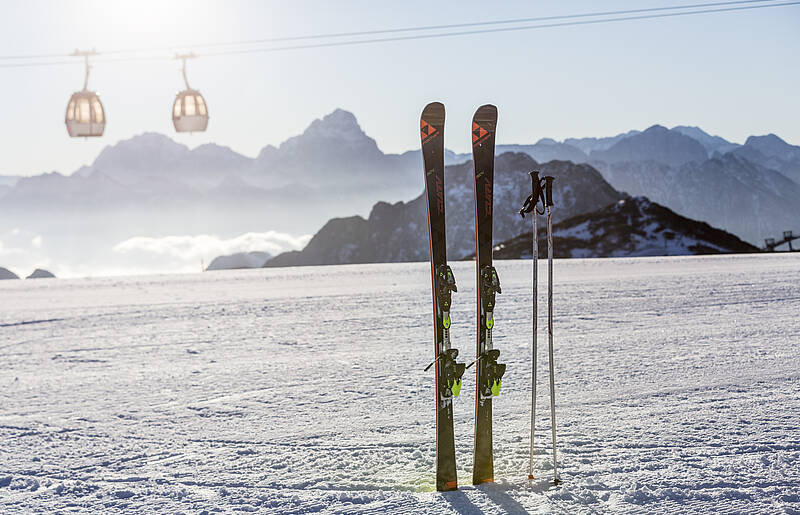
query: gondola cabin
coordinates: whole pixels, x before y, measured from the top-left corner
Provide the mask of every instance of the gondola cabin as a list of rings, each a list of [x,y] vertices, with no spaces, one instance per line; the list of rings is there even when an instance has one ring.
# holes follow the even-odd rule
[[[186,60],[196,57],[192,52],[188,54],[177,54],[175,58],[182,61],[182,74],[186,88],[177,94],[173,104],[172,115],[173,124],[175,128],[176,132],[201,132],[206,130],[209,118],[206,104],[204,99],[198,90],[192,89],[189,84],[186,72]]]
[[[178,93],[174,101],[172,115],[173,124],[177,132],[201,132],[206,130],[209,118],[205,100],[198,90],[188,89]]]
[[[83,90],[73,94],[69,101],[66,112],[65,121],[68,133],[70,137],[99,137],[103,135],[106,121],[104,109],[99,97],[95,92]]]
[[[83,56],[85,65],[85,76],[83,89],[73,94],[68,103],[65,116],[65,123],[69,136],[74,138],[83,137],[99,137],[103,135],[106,122],[106,118],[103,106],[97,93],[88,90],[88,84],[90,68],[88,57],[96,54],[95,50],[81,51],[75,50],[72,56]]]

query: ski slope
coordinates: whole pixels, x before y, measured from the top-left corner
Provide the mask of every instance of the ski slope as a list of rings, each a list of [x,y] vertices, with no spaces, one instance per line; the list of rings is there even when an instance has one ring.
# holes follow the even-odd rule
[[[454,411],[460,491],[443,494],[434,492],[434,401],[432,372],[422,372],[433,356],[428,263],[269,269],[139,277],[0,282],[0,512],[124,512],[399,513],[643,512],[800,513],[800,253],[743,256],[557,260],[555,264],[555,344],[560,486],[552,486],[546,345],[541,347],[535,482],[527,484],[530,389],[530,261],[496,261],[503,289],[495,311],[495,344],[508,366],[501,395],[494,403],[495,484],[470,486],[475,379],[468,373]],[[452,264],[459,288],[453,302],[452,342],[469,362],[475,354],[475,263]],[[546,264],[540,263],[542,292],[546,292]],[[544,315],[540,343],[546,341]]]

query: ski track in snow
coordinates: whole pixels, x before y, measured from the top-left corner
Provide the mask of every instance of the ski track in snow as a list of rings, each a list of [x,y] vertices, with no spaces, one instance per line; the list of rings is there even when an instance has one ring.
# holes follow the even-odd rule
[[[227,271],[193,275],[1,282],[0,297],[0,513],[59,512],[494,513],[673,513],[677,512],[800,513],[800,254],[706,257],[559,260],[555,264],[555,348],[560,486],[553,486],[546,353],[546,262],[540,262],[540,372],[534,483],[527,485],[530,390],[530,261],[496,261],[503,289],[496,308],[495,344],[508,368],[500,397],[494,403],[495,485],[470,486],[475,375],[467,374],[454,410],[460,491],[436,494],[434,487],[434,375],[422,370],[434,358],[428,263]],[[452,339],[465,361],[475,359],[475,264],[459,261],[452,265],[460,291],[454,295]]]

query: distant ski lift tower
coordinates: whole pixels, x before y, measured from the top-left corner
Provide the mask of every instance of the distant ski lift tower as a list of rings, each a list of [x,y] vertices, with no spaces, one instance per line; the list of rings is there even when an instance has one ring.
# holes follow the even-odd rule
[[[793,231],[789,230],[790,231],[785,231],[783,232],[784,240],[788,243],[789,251],[793,251],[792,244],[792,240],[796,238],[793,235]]]
[[[70,99],[66,110],[65,123],[70,137],[99,137],[103,135],[106,119],[102,104],[97,93],[88,90],[88,83],[90,68],[88,60],[89,56],[97,54],[95,50],[87,51],[80,51],[76,49],[72,56],[83,56],[85,65],[85,79],[83,89],[73,94]]]
[[[776,248],[786,243],[788,244],[788,252],[794,252],[795,250],[792,246],[792,240],[800,239],[800,235],[794,235],[793,230],[783,231],[783,239],[779,241],[776,241],[775,238],[765,238],[765,245],[764,250],[770,252],[774,252]]]
[[[174,127],[177,132],[201,132],[206,130],[209,118],[206,104],[204,99],[198,90],[192,89],[189,84],[186,73],[186,60],[196,57],[192,52],[188,54],[176,54],[175,59],[182,60],[182,73],[186,89],[178,93],[174,101],[172,116]]]

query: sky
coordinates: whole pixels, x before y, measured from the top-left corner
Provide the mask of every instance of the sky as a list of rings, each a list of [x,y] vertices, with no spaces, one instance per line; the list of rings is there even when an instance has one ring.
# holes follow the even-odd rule
[[[478,105],[494,102],[499,108],[498,142],[531,143],[543,137],[607,136],[652,125],[694,125],[738,143],[749,135],[773,133],[800,145],[800,66],[800,5],[733,12],[384,43],[219,56],[201,54],[233,47],[202,47],[208,43],[482,21],[700,3],[675,0],[619,1],[412,1],[396,2],[345,0],[329,2],[307,0],[277,1],[34,0],[25,2],[3,1],[0,19],[0,56],[71,53],[74,49],[97,49],[100,60],[119,56],[110,52],[122,49],[166,48],[135,55],[158,59],[95,63],[88,86],[100,94],[108,119],[105,135],[97,140],[69,139],[62,118],[71,93],[82,88],[84,69],[80,59],[58,57],[38,61],[63,63],[49,66],[0,67],[0,91],[4,100],[0,128],[0,175],[32,175],[56,170],[66,175],[91,162],[105,146],[147,131],[164,133],[191,147],[212,141],[253,157],[267,144],[277,145],[337,107],[349,110],[385,153],[418,148],[418,117],[425,104],[436,99],[447,106],[446,146],[461,153],[470,150],[469,121]],[[169,114],[174,96],[183,86],[179,62],[169,58],[177,51],[202,55],[188,63],[189,83],[204,94],[211,117],[207,133],[175,135]],[[0,65],[30,61],[0,60]]]

